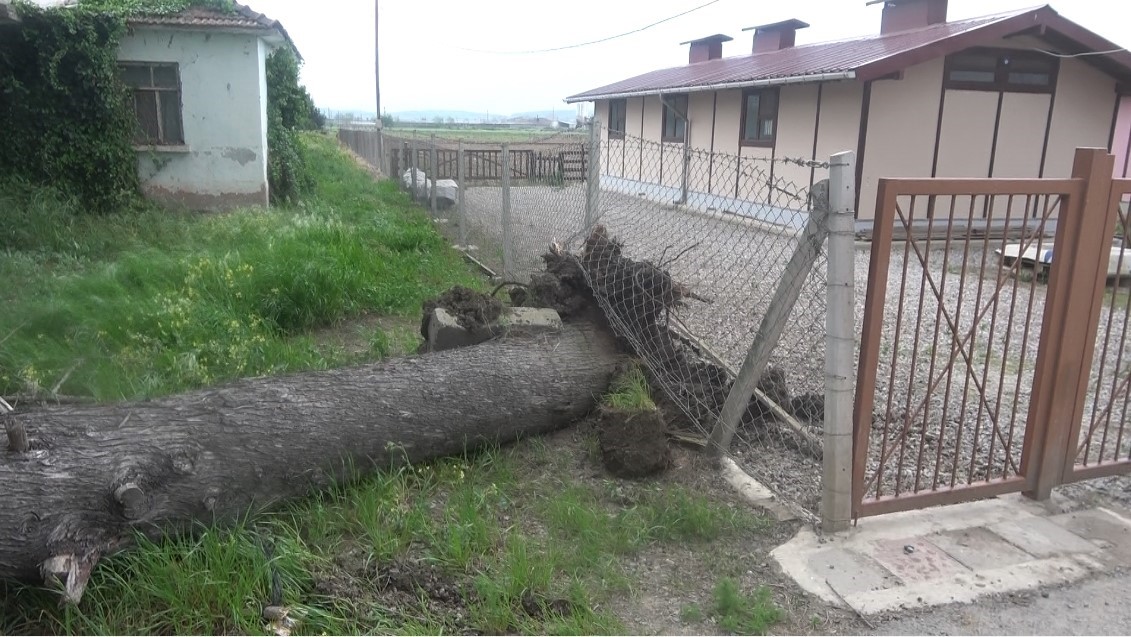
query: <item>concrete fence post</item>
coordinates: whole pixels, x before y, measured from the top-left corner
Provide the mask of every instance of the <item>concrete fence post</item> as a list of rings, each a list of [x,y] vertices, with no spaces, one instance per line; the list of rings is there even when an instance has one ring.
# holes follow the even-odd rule
[[[806,280],[825,242],[828,231],[828,215],[823,211],[818,210],[810,213],[808,222],[781,277],[740,369],[722,408],[717,422],[712,430],[708,444],[708,455],[718,460],[728,450],[734,434],[746,410],[772,354],[779,342]]]
[[[690,166],[692,153],[690,144],[691,134],[691,121],[688,119],[684,121],[685,125],[685,134],[683,142],[682,174],[681,183],[681,192],[680,205],[687,205],[689,194]]]
[[[601,129],[600,122],[595,116],[590,123],[587,154],[586,195],[585,217],[583,230],[583,234],[587,234],[595,224],[600,214],[600,205],[601,145]]]
[[[853,434],[853,422],[855,322],[855,262],[854,215],[856,160],[855,152],[848,151],[833,155],[830,160],[828,237],[824,428],[823,433],[823,471],[821,509],[822,530],[827,533],[843,531],[849,527],[852,518]]]
[[[458,141],[457,152],[457,167],[456,171],[457,191],[458,241],[461,247],[467,250],[468,244],[466,223],[464,171],[465,153],[462,139]]]
[[[437,180],[438,174],[436,140],[434,134],[430,136],[429,149],[429,164],[430,188],[429,193],[430,213],[434,220],[437,215]]]
[[[511,193],[510,189],[511,173],[511,159],[509,143],[503,143],[501,155],[502,167],[502,214],[501,219],[503,243],[503,263],[502,278],[506,280],[513,277],[513,232],[511,216]]]
[[[410,143],[410,162],[409,164],[411,172],[411,197],[414,202],[419,202],[417,186],[417,162],[418,156],[415,130]]]

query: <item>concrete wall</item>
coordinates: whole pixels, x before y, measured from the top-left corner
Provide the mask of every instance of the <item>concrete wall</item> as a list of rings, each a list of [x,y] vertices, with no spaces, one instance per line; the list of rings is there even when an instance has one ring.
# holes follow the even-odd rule
[[[267,45],[254,35],[138,28],[122,38],[118,59],[125,61],[178,63],[182,92],[182,112],[185,147],[139,150],[139,172],[145,193],[154,199],[194,209],[215,209],[268,204],[265,58],[268,52]]]

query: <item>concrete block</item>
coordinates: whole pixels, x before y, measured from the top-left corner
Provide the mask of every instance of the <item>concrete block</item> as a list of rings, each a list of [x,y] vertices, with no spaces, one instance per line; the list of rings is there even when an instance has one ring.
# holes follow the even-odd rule
[[[989,529],[1017,547],[1036,557],[1048,557],[1078,553],[1092,553],[1100,550],[1098,546],[1043,517],[1031,516],[1024,516],[1019,519],[1002,522],[989,527]]]
[[[912,584],[935,580],[946,580],[970,573],[969,569],[923,537],[910,537],[912,538],[880,540],[873,543],[870,556],[906,583]]]
[[[1106,555],[1123,566],[1131,566],[1131,525],[1121,518],[1109,512],[1097,508],[1054,516],[1048,519],[1074,534],[1086,539],[1105,549]]]
[[[475,345],[490,339],[492,335],[491,329],[485,327],[470,331],[464,328],[458,324],[456,317],[443,308],[436,308],[429,320],[427,341],[430,351],[440,351]]]
[[[497,331],[505,333],[515,333],[532,334],[559,331],[562,327],[562,321],[557,312],[551,309],[515,307],[505,309],[497,324]]]
[[[832,589],[844,596],[899,586],[902,581],[888,570],[868,557],[855,552],[841,548],[833,548],[815,552],[809,556],[807,570],[817,577],[823,577]]]
[[[1010,566],[1035,559],[1034,557],[1009,543],[997,535],[984,528],[972,528],[961,530],[944,532],[927,538],[931,543],[968,568],[975,571]]]

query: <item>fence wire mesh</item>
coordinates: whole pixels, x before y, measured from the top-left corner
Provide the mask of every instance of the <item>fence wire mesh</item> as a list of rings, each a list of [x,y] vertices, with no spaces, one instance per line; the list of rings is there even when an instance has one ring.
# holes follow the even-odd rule
[[[781,332],[753,397],[745,408],[730,451],[745,469],[780,495],[816,512],[820,496],[820,439],[823,414],[826,294],[825,227],[817,221],[828,208],[828,163],[775,156],[770,148],[744,148],[737,154],[695,150],[682,143],[662,143],[628,136],[602,140],[594,149],[585,135],[571,134],[501,143],[384,136],[386,171],[412,191],[412,167],[417,166],[415,196],[431,208],[432,185],[437,187],[436,219],[442,233],[504,279],[524,283],[544,266],[541,257],[553,242],[578,256],[586,277],[609,320],[647,366],[655,386],[662,389],[671,426],[692,431],[705,439],[716,425],[736,375],[759,330]],[[805,268],[786,270],[808,229],[820,247]],[[780,287],[798,286],[796,305],[771,313],[771,303]],[[352,137],[341,136],[353,148]]]

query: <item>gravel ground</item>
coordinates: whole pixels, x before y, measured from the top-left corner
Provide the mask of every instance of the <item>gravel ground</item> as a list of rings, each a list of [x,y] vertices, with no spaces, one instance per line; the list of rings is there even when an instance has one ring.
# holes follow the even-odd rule
[[[889,495],[974,480],[1015,476],[1018,472],[1047,285],[1027,271],[1016,277],[1001,267],[994,251],[1002,242],[976,240],[966,244],[920,246],[927,264],[906,242],[893,245],[888,278],[867,477],[871,494]],[[676,317],[734,369],[740,366],[796,242],[796,237],[725,217],[693,213],[632,196],[602,191],[600,222],[624,242],[627,256],[665,264],[676,279],[712,302],[690,301]],[[1088,462],[1131,457],[1131,427],[1121,434],[1130,394],[1122,384],[1131,365],[1131,339],[1127,339],[1129,293],[1120,289],[1106,298],[1085,408],[1085,423],[1096,422],[1087,451]],[[515,251],[507,279],[522,281],[541,266],[540,257],[552,240],[577,249],[584,220],[585,185],[517,186],[511,188],[511,214]],[[791,394],[824,391],[825,262],[822,257],[807,280],[770,364],[783,371]],[[819,498],[820,462],[799,451],[794,439],[776,427],[740,431],[734,448],[745,469],[784,497],[815,511]],[[475,187],[466,190],[466,233],[478,259],[502,273],[501,188]],[[862,328],[870,255],[867,248],[856,251],[857,327]],[[459,237],[455,210],[449,210],[443,229],[454,241]],[[962,339],[977,321],[974,340],[957,349],[952,338],[955,326]],[[716,413],[722,405],[684,405],[694,413]],[[887,460],[881,475],[879,458],[885,446]],[[1087,424],[1081,434],[1082,444],[1089,439]]]

